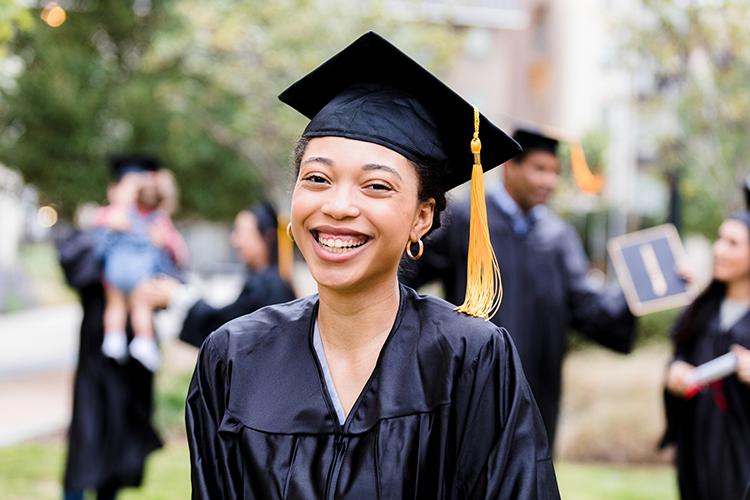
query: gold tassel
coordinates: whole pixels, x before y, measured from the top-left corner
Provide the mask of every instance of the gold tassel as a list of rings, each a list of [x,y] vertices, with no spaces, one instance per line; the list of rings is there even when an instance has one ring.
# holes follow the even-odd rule
[[[288,283],[292,283],[293,278],[294,256],[294,250],[292,241],[286,236],[286,227],[289,221],[287,217],[279,216],[277,222],[277,233],[278,267],[280,277]]]
[[[600,191],[603,187],[603,179],[601,175],[592,173],[587,164],[584,152],[582,146],[579,142],[570,142],[570,155],[572,171],[575,179],[580,189],[587,194],[594,194]]]
[[[474,162],[471,183],[471,208],[470,235],[467,268],[467,286],[464,304],[454,310],[488,320],[495,315],[500,305],[503,293],[499,266],[491,244],[487,218],[485,194],[483,180],[483,170],[480,157],[481,143],[478,136],[479,126],[479,110],[474,106],[474,120],[475,130],[471,144],[471,149],[474,156]]]

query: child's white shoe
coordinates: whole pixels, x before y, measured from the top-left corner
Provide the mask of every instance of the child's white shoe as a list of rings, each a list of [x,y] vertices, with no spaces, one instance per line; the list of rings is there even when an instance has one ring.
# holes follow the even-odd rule
[[[102,353],[106,356],[116,360],[118,363],[123,364],[127,361],[128,355],[128,350],[127,337],[125,333],[120,331],[111,331],[105,333],[101,349]]]
[[[130,355],[141,363],[144,367],[153,372],[155,372],[161,367],[162,361],[158,346],[152,337],[136,336],[131,342],[129,346]]]

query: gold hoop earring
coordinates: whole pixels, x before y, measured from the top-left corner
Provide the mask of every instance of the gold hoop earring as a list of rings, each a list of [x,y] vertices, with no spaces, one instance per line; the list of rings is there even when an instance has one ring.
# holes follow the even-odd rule
[[[414,256],[411,252],[411,246],[413,242],[410,240],[407,242],[406,251],[407,254],[410,259],[414,260],[418,260],[423,254],[424,249],[424,245],[421,239],[420,239],[415,243],[418,243],[419,247],[418,255]]]
[[[286,228],[286,234],[289,240],[294,243],[296,241],[295,240],[292,233],[292,224],[290,220]]]

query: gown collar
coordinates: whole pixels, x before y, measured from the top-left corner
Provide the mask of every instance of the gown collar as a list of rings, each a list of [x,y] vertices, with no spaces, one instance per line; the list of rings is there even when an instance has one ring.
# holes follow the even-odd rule
[[[527,234],[533,224],[544,217],[547,213],[547,207],[542,204],[537,205],[531,208],[526,215],[516,201],[509,194],[502,183],[499,183],[496,188],[492,190],[490,196],[493,202],[511,219],[511,223],[514,233],[518,236],[523,236]]]

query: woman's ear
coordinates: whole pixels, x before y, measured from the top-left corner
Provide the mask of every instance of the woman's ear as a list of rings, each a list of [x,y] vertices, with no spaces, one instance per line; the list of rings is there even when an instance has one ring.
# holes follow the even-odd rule
[[[422,238],[429,230],[432,226],[435,207],[435,200],[431,198],[428,200],[418,204],[414,222],[410,235],[410,240],[415,242]]]

